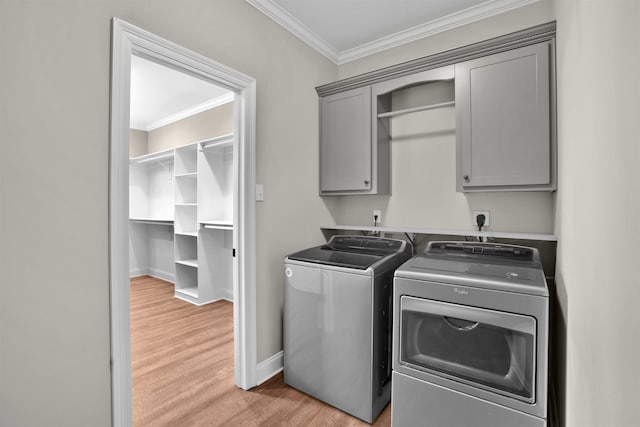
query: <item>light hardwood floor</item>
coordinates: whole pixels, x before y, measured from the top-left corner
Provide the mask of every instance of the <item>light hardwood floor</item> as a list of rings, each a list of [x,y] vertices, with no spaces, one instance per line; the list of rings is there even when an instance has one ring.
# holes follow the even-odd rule
[[[131,279],[131,331],[133,394],[133,423],[135,427],[148,426],[366,426],[369,425],[284,384],[281,373],[260,386],[246,392],[234,386],[232,303],[222,301],[198,307],[173,297],[173,284],[154,278],[145,276]],[[389,405],[377,419],[373,426],[390,426],[390,413]]]

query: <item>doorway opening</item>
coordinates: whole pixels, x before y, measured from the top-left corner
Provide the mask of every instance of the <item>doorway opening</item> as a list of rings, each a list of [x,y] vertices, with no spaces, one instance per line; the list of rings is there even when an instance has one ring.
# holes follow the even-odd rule
[[[196,305],[206,304],[219,299],[233,300],[234,376],[237,387],[248,389],[256,385],[255,270],[255,80],[245,75],[114,17],[112,24],[112,57],[110,147],[110,286],[111,308],[112,394],[113,425],[130,425],[132,417],[130,315],[129,276],[145,272],[168,279],[173,279],[176,297]],[[155,135],[140,144],[130,130],[134,120],[132,98],[137,93],[131,67],[161,67],[166,73],[178,73],[185,78],[205,84],[197,93],[205,93],[207,88],[221,91],[217,96],[205,95],[211,99],[222,98],[233,101],[231,131],[190,141],[178,140],[173,146]],[[150,233],[161,249],[152,255],[139,249]],[[130,183],[140,184],[130,188],[147,189],[149,194],[135,194],[129,199]],[[130,170],[130,164],[144,165]]]

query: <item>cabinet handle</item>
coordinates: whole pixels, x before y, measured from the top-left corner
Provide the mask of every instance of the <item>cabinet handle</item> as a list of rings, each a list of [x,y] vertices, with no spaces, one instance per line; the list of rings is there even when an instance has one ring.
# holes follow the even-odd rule
[[[368,180],[364,180],[364,184],[367,186],[369,186],[370,181]]]
[[[469,182],[470,180],[469,175],[465,175],[464,174],[463,179],[465,182]]]

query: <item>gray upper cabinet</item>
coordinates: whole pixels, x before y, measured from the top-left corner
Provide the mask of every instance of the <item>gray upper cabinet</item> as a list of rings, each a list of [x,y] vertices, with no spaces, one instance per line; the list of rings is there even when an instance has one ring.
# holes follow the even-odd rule
[[[457,144],[457,190],[462,192],[477,191],[526,190],[549,191],[556,190],[555,139],[552,104],[551,43],[544,42],[467,61],[455,65],[456,136]]]
[[[320,161],[320,195],[356,194],[377,194],[386,190],[386,185],[380,185],[377,167],[380,155],[384,156],[372,142],[371,133],[371,86],[367,86],[327,96],[321,98]],[[386,157],[388,162],[388,147]]]
[[[317,87],[320,103],[320,195],[377,194],[391,194],[391,146],[393,117],[430,109],[456,107],[456,190],[460,192],[495,191],[555,191],[557,173],[555,101],[555,21],[520,31],[376,70]],[[455,91],[454,101],[449,96]]]

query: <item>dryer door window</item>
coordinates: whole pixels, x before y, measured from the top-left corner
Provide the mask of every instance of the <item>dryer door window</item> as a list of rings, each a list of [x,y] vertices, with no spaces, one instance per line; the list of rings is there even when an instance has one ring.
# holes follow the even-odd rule
[[[532,317],[442,302],[403,296],[401,300],[400,349],[400,364],[505,395],[530,403],[535,401],[535,344],[536,320]]]

